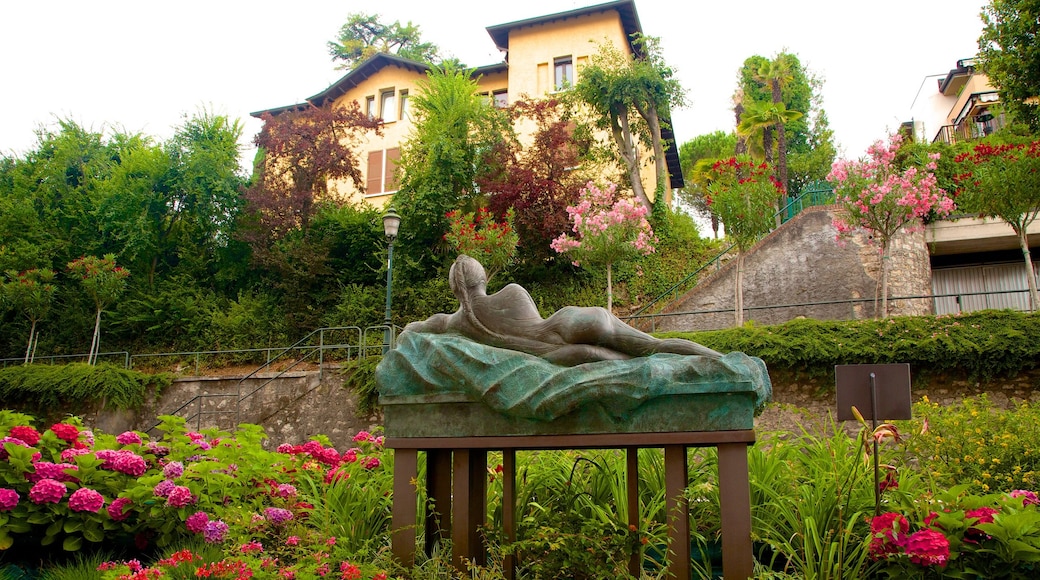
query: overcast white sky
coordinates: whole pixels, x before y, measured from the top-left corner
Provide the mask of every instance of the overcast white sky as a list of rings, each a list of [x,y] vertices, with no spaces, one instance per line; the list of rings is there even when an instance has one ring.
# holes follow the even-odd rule
[[[0,11],[0,54],[5,54],[0,95],[0,155],[19,155],[34,147],[36,127],[54,125],[56,118],[69,118],[95,130],[113,127],[167,139],[184,116],[204,107],[243,120],[247,143],[260,128],[249,112],[299,102],[319,92],[342,76],[330,60],[326,46],[352,11],[378,12],[384,22],[411,21],[419,25],[424,37],[472,67],[502,61],[485,27],[596,4],[596,0],[527,0],[520,2],[443,2],[408,0],[374,3],[322,0],[293,3],[282,0],[181,0],[175,3],[132,0],[8,1]],[[958,59],[974,56],[982,25],[978,15],[986,0],[875,0],[867,3],[836,0],[765,0],[719,1],[635,0],[644,33],[661,38],[666,60],[677,69],[691,105],[673,114],[673,125],[679,142],[719,129],[728,131],[734,126],[730,100],[740,64],[753,53],[768,57],[784,49],[799,55],[802,63],[824,79],[824,104],[843,155],[859,158],[871,142],[884,137],[910,116],[909,110],[925,76],[948,72]]]

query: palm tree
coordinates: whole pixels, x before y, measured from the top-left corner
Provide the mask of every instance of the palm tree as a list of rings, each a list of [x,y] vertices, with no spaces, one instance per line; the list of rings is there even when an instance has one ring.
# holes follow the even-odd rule
[[[802,112],[787,109],[784,103],[752,102],[747,104],[737,129],[738,134],[749,136],[761,131],[765,159],[766,163],[772,163],[772,156],[773,138],[772,129],[777,128],[777,136],[782,138],[784,125],[802,117]],[[784,187],[786,192],[786,141],[778,141],[777,179]],[[780,210],[779,199],[777,209]],[[782,163],[783,169],[778,169]]]
[[[786,53],[780,53],[772,60],[760,67],[756,76],[757,80],[769,84],[771,91],[771,99],[774,106],[783,105],[782,98],[782,89],[794,79],[794,71],[795,65],[792,56]],[[785,124],[800,117],[801,113],[796,117],[783,121],[779,121],[775,124],[777,144],[777,178],[786,190],[788,177]]]

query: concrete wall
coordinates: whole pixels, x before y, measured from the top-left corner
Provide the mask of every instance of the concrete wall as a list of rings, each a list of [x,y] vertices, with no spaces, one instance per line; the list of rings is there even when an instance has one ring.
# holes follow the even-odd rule
[[[321,380],[317,371],[289,373],[271,382],[243,401],[236,419],[235,406],[241,377],[190,377],[178,379],[158,399],[150,400],[138,413],[104,411],[83,419],[106,433],[116,434],[129,429],[145,431],[155,426],[157,416],[170,414],[197,395],[207,395],[203,402],[202,428],[213,427],[227,430],[239,423],[261,424],[269,437],[267,444],[272,447],[282,443],[300,444],[316,435],[326,435],[339,448],[351,448],[351,438],[360,430],[369,430],[381,424],[382,418],[379,413],[359,417],[356,397],[343,386],[343,377],[336,371],[326,370]],[[262,378],[252,378],[242,382],[241,393],[250,393],[268,381],[269,375]],[[175,414],[186,417],[197,416],[198,407],[192,406]],[[194,429],[198,426],[193,418],[188,427]]]
[[[874,299],[880,278],[880,262],[878,248],[870,244],[866,236],[860,235],[840,244],[834,240],[837,232],[832,224],[835,206],[810,207],[771,233],[752,249],[745,258],[744,287],[745,320],[760,325],[783,323],[797,317],[837,320],[870,318],[874,316]],[[722,329],[733,326],[735,260],[731,259],[720,269],[703,278],[694,288],[664,310],[663,315],[644,328],[656,331],[684,331]],[[893,243],[889,280],[889,297],[928,295],[930,287],[930,265],[922,231],[897,237]],[[890,301],[890,315],[931,314],[931,300]],[[839,301],[866,299],[862,302],[798,306],[785,305]]]

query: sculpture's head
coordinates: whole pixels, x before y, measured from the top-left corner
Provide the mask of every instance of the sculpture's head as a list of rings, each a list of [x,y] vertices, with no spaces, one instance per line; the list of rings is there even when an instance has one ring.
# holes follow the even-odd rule
[[[481,295],[486,293],[486,287],[487,277],[483,266],[475,259],[463,254],[459,256],[450,268],[449,277],[449,283],[453,293],[463,304],[467,303],[469,297],[475,294]]]

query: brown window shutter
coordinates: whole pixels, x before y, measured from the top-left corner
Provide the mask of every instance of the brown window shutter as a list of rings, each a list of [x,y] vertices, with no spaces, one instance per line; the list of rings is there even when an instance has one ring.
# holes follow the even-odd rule
[[[371,194],[383,192],[382,184],[383,172],[383,150],[378,150],[369,152],[367,172],[366,193]]]
[[[399,148],[386,149],[385,180],[385,191],[396,191],[398,188],[398,182],[396,174],[397,163],[401,155]]]

